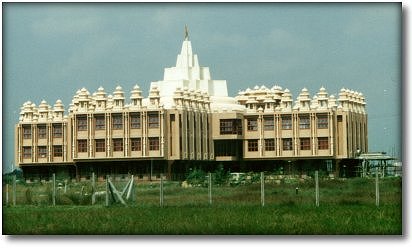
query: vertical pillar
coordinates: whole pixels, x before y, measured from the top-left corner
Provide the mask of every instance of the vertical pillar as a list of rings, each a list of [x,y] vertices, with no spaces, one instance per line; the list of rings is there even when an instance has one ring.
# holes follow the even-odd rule
[[[109,175],[106,175],[106,196],[105,203],[106,207],[109,206]]]
[[[265,204],[265,200],[264,185],[264,172],[261,172],[261,206],[263,207]]]
[[[163,174],[160,174],[160,207],[163,207]]]
[[[375,171],[375,197],[376,195],[375,203],[378,208],[379,206],[379,199],[380,201],[379,196],[380,196],[379,187],[379,167],[377,167],[377,169]]]
[[[56,179],[55,174],[54,172],[52,176],[53,180],[53,183],[52,188],[53,186],[52,196],[53,206],[57,205],[56,204]]]
[[[95,174],[96,173],[92,172],[92,183],[91,181],[92,185],[92,205],[96,204],[95,203]]]
[[[212,203],[212,175],[209,171],[208,176],[208,191],[209,201],[209,205],[213,204]]]
[[[6,207],[9,203],[9,184],[6,184]]]
[[[16,175],[13,175],[13,190],[12,188],[13,192],[13,206],[17,205],[16,204]]]

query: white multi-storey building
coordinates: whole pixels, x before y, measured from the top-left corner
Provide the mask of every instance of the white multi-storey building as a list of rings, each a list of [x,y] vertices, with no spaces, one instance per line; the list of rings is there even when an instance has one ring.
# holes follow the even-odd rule
[[[303,172],[328,165],[328,169],[338,174],[341,163],[350,165],[359,152],[367,152],[367,118],[364,95],[352,90],[342,89],[337,99],[333,95],[329,95],[323,87],[312,97],[305,87],[294,102],[289,90],[276,85],[270,88],[264,86],[243,90],[235,97],[228,97],[226,80],[213,80],[208,67],[201,67],[186,33],[175,67],[165,68],[163,80],[151,83],[148,97],[144,98],[138,85],[132,88],[128,100],[121,86],[117,86],[110,96],[101,86],[92,95],[85,87],[77,91],[70,104],[66,116],[63,104],[59,99],[52,107],[43,100],[37,108],[33,102],[25,102],[21,108],[20,118],[15,131],[15,160],[27,177],[40,177],[55,172],[78,177],[89,176],[92,171],[101,176],[110,173],[132,173],[144,179],[155,179],[162,173],[171,178],[178,178],[193,166],[199,166],[211,171],[219,163],[232,171],[245,170],[271,170],[293,164],[293,170]]]

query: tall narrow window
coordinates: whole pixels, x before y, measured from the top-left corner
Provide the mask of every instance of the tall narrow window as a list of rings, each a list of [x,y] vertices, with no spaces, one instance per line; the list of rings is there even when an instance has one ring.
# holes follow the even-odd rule
[[[23,158],[28,159],[26,158],[31,158],[32,151],[32,147],[29,147],[25,146],[27,147],[23,147]]]
[[[45,125],[38,125],[37,130],[38,128],[38,138],[41,139],[46,139],[47,137],[47,130]]]
[[[83,140],[78,140],[77,143],[77,150],[80,154],[81,153],[87,152],[87,140],[85,139],[81,139]]]
[[[26,139],[31,139],[32,135],[32,133],[31,126],[29,125],[23,125],[23,138]]]
[[[131,138],[131,151],[141,151],[141,138]]]
[[[309,115],[302,115],[300,116],[299,117],[299,128],[302,129],[310,129],[310,120]]]
[[[105,139],[96,139],[95,142],[95,151],[98,152],[105,152]]]
[[[123,129],[123,119],[121,114],[113,114],[112,117],[112,128],[115,130]]]
[[[113,139],[113,151],[123,151],[123,139],[119,138],[115,139]]]
[[[326,114],[319,114],[321,115],[317,115],[317,128],[320,129],[327,129],[328,127],[328,115]]]
[[[87,117],[85,116],[78,116],[77,119],[77,130],[79,131],[83,131],[87,130]]]
[[[54,146],[53,147],[53,157],[62,157],[63,153],[62,146],[60,145],[56,145]]]
[[[141,122],[140,113],[131,113],[130,116],[130,128],[133,129],[137,129],[141,128]]]
[[[265,141],[265,151],[275,151],[275,140],[273,139],[267,139],[263,140]]]
[[[41,158],[46,158],[47,154],[47,147],[45,146],[39,146],[38,149],[38,157]]]
[[[104,130],[105,128],[105,116],[103,115],[96,115],[95,118],[95,130]]]
[[[248,151],[258,151],[258,140],[248,140]]]
[[[274,118],[272,117],[264,117],[264,130],[268,131],[270,130],[274,130]]]
[[[292,128],[292,120],[291,115],[282,115],[281,120],[282,129],[285,130],[293,129]]]
[[[318,137],[318,149],[321,150],[328,150],[329,148],[329,141],[328,137]]]
[[[309,150],[311,149],[310,142],[310,138],[300,138],[300,150]]]
[[[62,124],[53,124],[53,132],[52,130],[53,134],[53,138],[61,138],[62,136]]]
[[[250,131],[256,131],[258,130],[257,119],[255,118],[251,119],[247,119],[247,130]]]
[[[152,151],[159,150],[159,138],[157,137],[149,137],[149,150],[154,150]]]
[[[289,151],[293,150],[293,147],[292,138],[283,138],[282,141],[282,149],[285,151]]]
[[[149,112],[148,115],[148,127],[151,128],[159,128],[159,116],[158,112]]]

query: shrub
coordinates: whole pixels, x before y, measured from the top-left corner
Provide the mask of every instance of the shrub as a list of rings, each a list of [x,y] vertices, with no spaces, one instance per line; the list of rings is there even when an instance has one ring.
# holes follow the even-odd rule
[[[186,181],[190,184],[194,186],[206,186],[207,182],[206,181],[206,173],[200,169],[198,169],[196,168],[189,173],[186,179]]]
[[[229,178],[229,173],[225,171],[222,164],[220,164],[216,170],[215,170],[213,174],[214,174],[213,183],[217,185],[221,185],[226,184]]]

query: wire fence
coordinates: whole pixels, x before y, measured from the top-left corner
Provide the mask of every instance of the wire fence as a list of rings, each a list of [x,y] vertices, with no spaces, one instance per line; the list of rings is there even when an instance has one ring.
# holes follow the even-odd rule
[[[78,181],[61,178],[56,178],[54,174],[49,180],[45,180],[34,183],[16,180],[15,176],[10,184],[3,185],[3,205],[12,207],[19,205],[45,206],[68,205],[93,205],[108,206],[120,204],[127,206],[157,206],[202,205],[239,204],[264,206],[276,204],[310,204],[317,206],[324,204],[373,204],[377,206],[399,201],[401,197],[401,178],[381,178],[378,173],[372,178],[334,179],[323,177],[316,171],[314,176],[306,176],[296,177],[259,173],[239,174],[231,175],[230,179],[223,182],[213,173],[208,173],[204,180],[192,182],[167,181],[165,176],[161,175],[158,181],[144,181],[129,175],[108,175],[102,179],[96,178],[93,174],[90,180]]]

